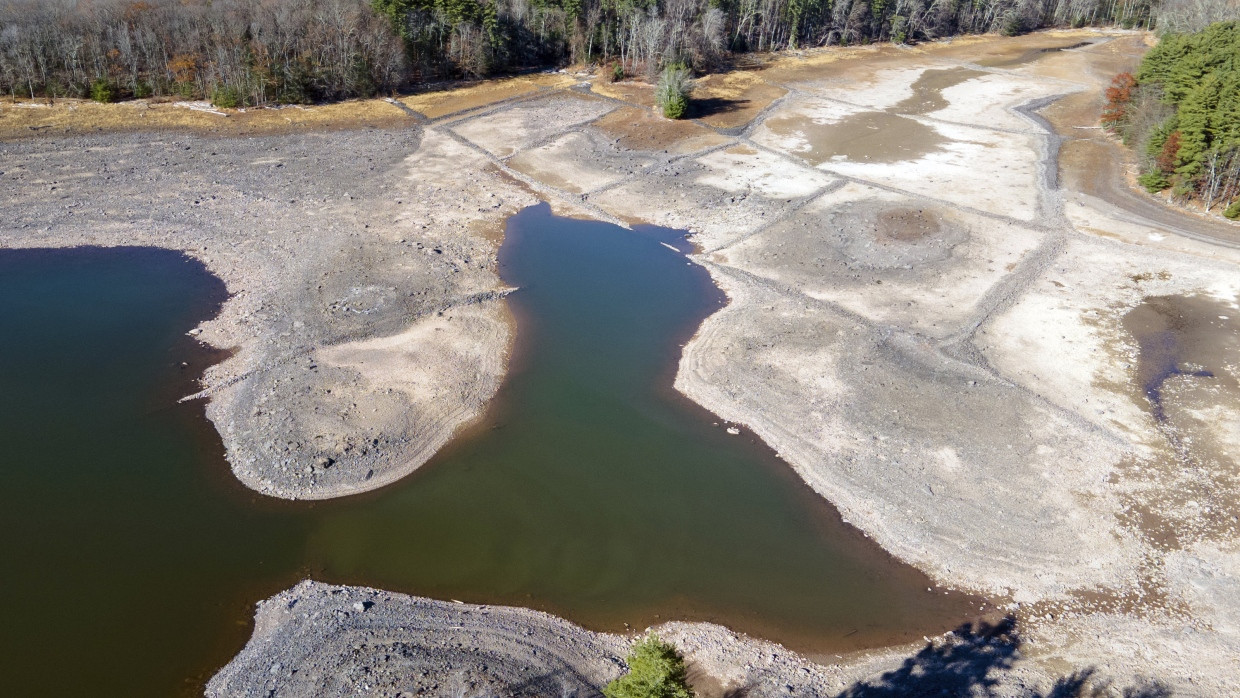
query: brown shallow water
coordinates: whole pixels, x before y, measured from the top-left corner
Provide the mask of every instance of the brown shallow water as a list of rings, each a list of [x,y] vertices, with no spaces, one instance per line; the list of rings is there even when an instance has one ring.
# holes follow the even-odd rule
[[[921,209],[900,207],[881,210],[878,215],[875,237],[880,240],[890,240],[904,242],[915,242],[927,237],[936,238],[942,229],[941,218],[932,211]]]
[[[1234,539],[1236,524],[1234,513],[1240,505],[1240,464],[1215,419],[1219,408],[1233,415],[1240,415],[1240,314],[1232,305],[1215,298],[1198,295],[1149,296],[1122,317],[1122,326],[1139,345],[1134,385],[1139,394],[1133,396],[1149,411],[1171,450],[1165,457],[1130,468],[1129,475],[1151,490],[1142,501],[1131,504],[1129,520],[1152,543],[1165,550],[1179,549],[1201,538],[1223,540]]]
[[[765,125],[776,135],[802,140],[809,148],[793,151],[812,165],[819,165],[838,158],[858,162],[889,163],[914,160],[938,150],[946,141],[935,129],[909,117],[880,111],[868,111],[850,115],[830,124],[815,123],[814,117],[797,114],[772,118]]]
[[[1058,41],[1045,43],[1026,49],[1014,54],[1008,53],[991,56],[977,60],[977,64],[985,67],[1008,68],[1021,65],[1035,61],[1051,53],[1085,47],[1094,42],[1072,39],[1065,39]]]
[[[795,152],[811,164],[818,165],[838,159],[860,162],[889,163],[915,160],[938,150],[948,141],[932,127],[910,116],[927,114],[947,107],[949,103],[942,95],[943,90],[986,74],[981,71],[959,68],[925,70],[911,86],[913,94],[885,111],[869,111],[852,114],[830,124],[816,123],[813,117],[796,113],[769,119],[766,123],[767,128],[777,135],[800,140],[808,147]]]
[[[962,83],[968,80],[986,75],[986,72],[960,68],[949,68],[945,69],[930,69],[923,72],[911,87],[913,94],[893,107],[890,112],[913,115],[923,115],[946,108],[950,104],[942,95],[942,90]]]
[[[1236,379],[1228,372],[1240,359],[1237,312],[1218,299],[1200,296],[1150,296],[1125,315],[1121,324],[1138,343],[1137,381],[1155,419],[1161,422],[1167,418],[1163,392],[1166,383],[1177,378],[1198,379],[1221,388],[1234,390],[1237,386]]]

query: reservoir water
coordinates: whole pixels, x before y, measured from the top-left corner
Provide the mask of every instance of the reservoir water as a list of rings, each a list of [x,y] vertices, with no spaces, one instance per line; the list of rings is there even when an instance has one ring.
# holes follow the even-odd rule
[[[686,262],[682,235],[651,227],[632,232],[607,224],[554,217],[544,204],[511,218],[500,261],[519,331],[510,374],[488,415],[414,475],[375,493],[320,503],[282,502],[255,495],[234,481],[200,405],[175,404],[211,357],[184,335],[224,299],[223,286],[200,265],[176,253],[149,248],[0,251],[0,475],[0,512],[6,627],[0,647],[7,687],[15,695],[150,696],[200,693],[202,681],[240,649],[249,633],[253,603],[305,577],[467,601],[518,604],[556,612],[593,629],[620,630],[674,618],[715,621],[810,652],[837,651],[904,641],[947,629],[976,614],[978,600],[944,592],[840,521],[834,510],[748,432],[736,435],[670,388],[681,346],[724,299],[701,268]]]

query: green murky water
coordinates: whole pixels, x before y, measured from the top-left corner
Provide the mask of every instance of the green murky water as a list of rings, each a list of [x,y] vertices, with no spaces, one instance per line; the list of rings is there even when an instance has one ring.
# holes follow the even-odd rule
[[[849,528],[774,455],[747,433],[734,437],[670,387],[680,346],[723,299],[702,270],[660,242],[683,247],[680,236],[654,228],[631,233],[607,224],[556,218],[542,205],[513,217],[501,256],[501,274],[522,289],[510,297],[520,331],[512,372],[487,418],[414,475],[380,492],[324,503],[285,503],[256,496],[233,481],[199,405],[174,405],[206,359],[183,334],[219,305],[222,286],[198,265],[172,252],[138,248],[0,252],[0,469],[5,483],[0,495],[6,626],[0,650],[12,694],[126,696],[190,693],[245,643],[253,603],[306,576],[468,601],[529,605],[563,614],[589,627],[612,630],[675,618],[712,620],[809,651],[839,650],[908,639],[952,627],[976,608],[974,600],[925,590],[929,582]]]

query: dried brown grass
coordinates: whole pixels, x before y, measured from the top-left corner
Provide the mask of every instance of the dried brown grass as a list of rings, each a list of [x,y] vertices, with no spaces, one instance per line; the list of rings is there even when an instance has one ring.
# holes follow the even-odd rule
[[[413,118],[395,105],[379,99],[349,101],[327,105],[208,111],[190,108],[184,103],[160,103],[143,100],[113,104],[102,104],[78,99],[60,99],[53,102],[11,100],[0,103],[0,138],[13,139],[44,133],[68,134],[128,131],[175,130],[224,135],[279,133],[301,130],[324,130],[371,127],[390,128],[406,126],[414,122]]]
[[[566,87],[575,83],[574,79],[567,75],[558,73],[541,73],[535,75],[483,81],[452,88],[425,92],[400,98],[401,102],[429,119],[435,119],[491,105],[502,101],[532,94],[540,90]]]

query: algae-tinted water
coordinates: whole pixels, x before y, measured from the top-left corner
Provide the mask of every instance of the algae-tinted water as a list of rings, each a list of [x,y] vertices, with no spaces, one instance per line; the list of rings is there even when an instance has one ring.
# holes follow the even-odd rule
[[[841,649],[905,639],[948,628],[967,615],[973,600],[927,592],[928,581],[850,529],[761,444],[713,425],[711,416],[669,389],[680,345],[722,300],[702,270],[660,243],[684,244],[665,230],[630,232],[605,224],[555,218],[544,205],[513,217],[501,256],[503,277],[522,289],[511,296],[520,336],[509,380],[485,420],[412,477],[377,493],[317,504],[274,502],[248,493],[233,482],[197,407],[173,405],[193,370],[194,346],[182,335],[218,303],[222,289],[201,267],[174,253],[156,250],[0,251],[0,438],[5,445],[0,511],[7,632],[0,646],[7,686],[18,694],[163,695],[193,690],[243,644],[253,603],[305,576],[469,601],[519,603],[562,613],[592,628],[619,629],[673,617],[714,620],[809,650]]]

